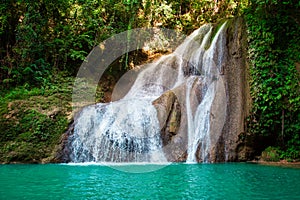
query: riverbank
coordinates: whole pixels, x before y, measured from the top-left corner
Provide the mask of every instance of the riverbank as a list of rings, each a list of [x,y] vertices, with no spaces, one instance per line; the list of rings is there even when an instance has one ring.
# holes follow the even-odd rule
[[[298,161],[293,162],[289,162],[286,160],[281,160],[277,162],[273,162],[261,160],[255,161],[257,160],[252,160],[254,161],[250,161],[246,162],[249,163],[263,165],[276,166],[285,167],[300,168],[300,162]]]

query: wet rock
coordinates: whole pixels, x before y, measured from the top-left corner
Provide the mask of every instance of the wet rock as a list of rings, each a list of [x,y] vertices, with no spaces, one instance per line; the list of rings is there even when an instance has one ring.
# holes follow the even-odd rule
[[[251,105],[251,101],[249,83],[249,68],[246,57],[247,53],[247,43],[245,31],[245,24],[242,18],[234,18],[231,22],[227,30],[227,39],[226,43],[228,54],[226,55],[231,55],[226,58],[226,62],[224,64],[224,75],[223,75],[226,91],[226,100],[227,108],[226,121],[222,133],[225,157],[225,161],[235,161],[239,158],[247,159],[248,153],[242,153],[246,151],[238,151],[239,145],[240,144],[239,135],[246,132],[246,119],[249,114]],[[223,161],[216,158],[215,156],[215,161]]]
[[[153,104],[157,111],[157,114],[161,130],[161,135],[162,141],[164,146],[168,144],[174,135],[176,135],[180,127],[181,111],[180,102],[179,104],[178,99],[173,91],[168,91],[165,93],[153,102]]]
[[[69,127],[67,131],[62,135],[60,139],[59,144],[56,145],[54,151],[53,150],[53,155],[49,158],[48,158],[49,162],[55,163],[67,163],[71,161],[69,156],[70,156],[71,147],[68,141],[69,137],[73,134],[74,130],[74,122],[72,122]],[[47,162],[48,162],[48,161],[44,161]]]

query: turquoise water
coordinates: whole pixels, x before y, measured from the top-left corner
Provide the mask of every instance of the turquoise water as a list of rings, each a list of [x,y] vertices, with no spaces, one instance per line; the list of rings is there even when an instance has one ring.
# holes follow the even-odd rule
[[[300,199],[300,169],[237,163],[238,164],[173,164],[155,171],[147,173],[129,173],[117,170],[110,167],[98,165],[89,165],[85,166],[52,164],[42,165],[0,165],[0,199],[92,199]],[[131,168],[152,168],[152,165],[136,166],[127,165],[122,167]]]

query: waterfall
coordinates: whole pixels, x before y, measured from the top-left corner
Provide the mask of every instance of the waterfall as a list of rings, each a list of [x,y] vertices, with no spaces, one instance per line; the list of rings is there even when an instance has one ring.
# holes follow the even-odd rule
[[[218,39],[224,28],[226,23],[224,23],[214,38],[208,50],[204,50],[204,46],[206,42],[206,39],[203,40],[202,44],[198,50],[200,53],[195,54],[202,56],[192,57],[192,60],[195,61],[195,65],[199,68],[201,65],[201,72],[204,76],[203,82],[207,87],[206,91],[202,91],[204,96],[202,101],[197,108],[194,118],[188,115],[188,136],[189,140],[188,145],[188,153],[187,162],[192,163],[197,162],[196,154],[198,149],[200,148],[201,155],[200,156],[200,161],[204,162],[208,162],[209,160],[211,146],[210,135],[210,122],[211,108],[216,92],[216,84],[219,79],[220,73],[217,67],[221,68],[217,64],[221,65],[221,62],[216,64],[214,61],[214,56],[217,50],[216,48]],[[189,97],[189,93],[190,89],[187,89],[187,97]],[[189,106],[188,99],[187,100],[187,107]],[[187,108],[187,111],[191,108]]]
[[[219,55],[215,56],[218,46],[217,44],[221,37],[219,36],[224,32],[225,22],[213,37],[213,27],[209,24],[203,26],[195,31],[171,54],[162,57],[155,62],[143,66],[134,83],[126,95],[122,98],[116,101],[109,103],[101,103],[83,108],[74,121],[75,125],[73,134],[69,136],[70,152],[70,160],[73,162],[167,162],[168,160],[164,154],[159,121],[156,108],[151,103],[161,96],[165,92],[179,87],[185,85],[185,98],[187,126],[186,135],[187,133],[187,162],[209,162],[211,147],[211,133],[210,128],[211,108],[217,91],[216,87],[220,78],[220,71],[222,60]],[[195,109],[191,104],[191,95],[193,95],[193,88],[196,83],[201,81],[202,87],[201,94],[202,98]]]

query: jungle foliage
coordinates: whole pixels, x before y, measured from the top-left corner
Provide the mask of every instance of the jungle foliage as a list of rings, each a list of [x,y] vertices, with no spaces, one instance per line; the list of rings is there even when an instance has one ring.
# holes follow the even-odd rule
[[[252,65],[250,69],[252,79],[251,84],[253,103],[252,115],[249,119],[249,131],[253,134],[272,138],[266,146],[271,145],[278,147],[281,158],[290,159],[300,159],[300,80],[299,76],[300,72],[300,11],[300,2],[293,0],[251,0],[250,7],[246,10],[245,15],[248,27],[249,57]]]
[[[207,22],[214,22],[218,19],[231,16],[236,13],[239,8],[239,3],[232,1],[198,1],[194,0],[190,1],[184,0],[179,1],[171,0],[87,0],[42,0],[38,1],[20,0],[3,0],[0,5],[0,65],[0,82],[2,86],[9,87],[28,83],[31,85],[38,85],[48,81],[49,75],[61,71],[66,71],[74,75],[77,71],[81,63],[93,47],[114,34],[131,29],[141,27],[150,27],[159,26],[172,29],[176,29],[187,33]],[[123,64],[125,67],[128,63]]]
[[[67,114],[71,108],[63,109],[51,116],[51,112],[59,100],[66,107],[71,98],[72,79],[83,61],[93,47],[113,35],[130,29],[142,27],[160,27],[174,29],[188,34],[208,21],[213,23],[225,18],[236,16],[243,16],[247,22],[251,81],[251,93],[253,105],[251,115],[248,119],[248,132],[252,135],[273,138],[265,147],[273,146],[282,159],[300,159],[300,80],[299,76],[300,66],[300,2],[296,0],[182,0],[43,0],[36,1],[26,0],[2,0],[0,4],[0,116],[0,142],[2,147],[0,151],[0,161],[33,160],[39,160],[51,154],[50,150],[68,125]],[[136,57],[120,59],[120,67],[126,70],[129,62],[135,61]],[[51,134],[54,128],[57,133]]]

